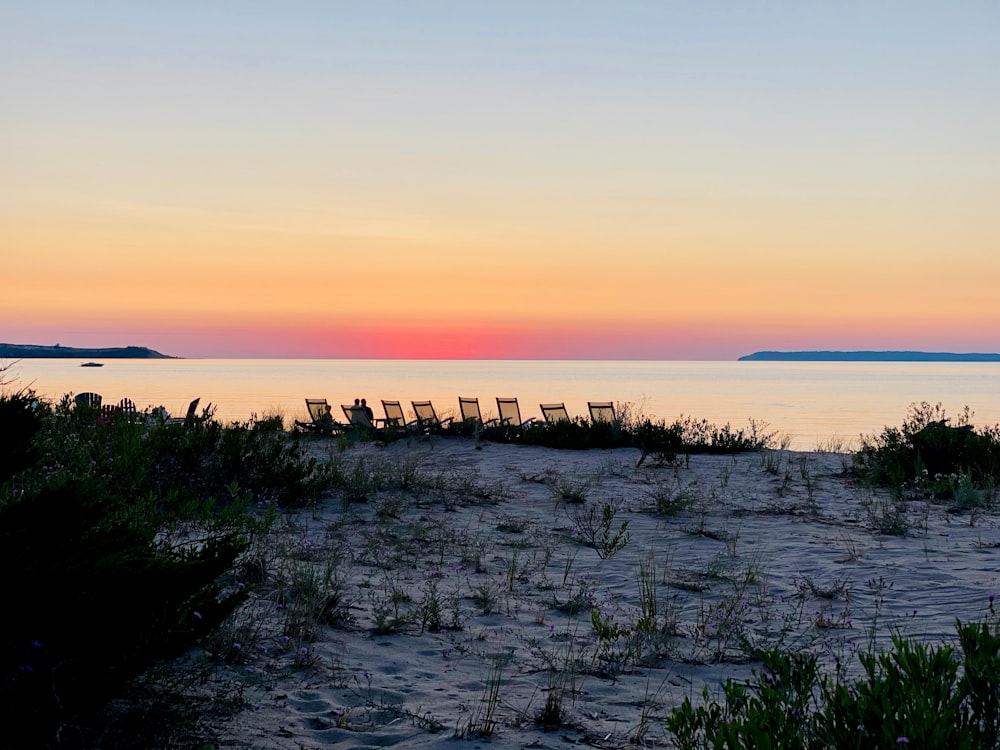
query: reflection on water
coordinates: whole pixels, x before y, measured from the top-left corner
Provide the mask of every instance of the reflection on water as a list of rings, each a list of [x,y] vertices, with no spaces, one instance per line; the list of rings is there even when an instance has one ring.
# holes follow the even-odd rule
[[[976,412],[976,424],[1000,423],[1000,363],[811,363],[751,362],[477,361],[213,359],[147,360],[106,360],[103,368],[80,368],[81,360],[27,359],[15,362],[7,374],[20,386],[30,385],[38,394],[54,400],[69,392],[94,391],[103,394],[106,404],[129,396],[138,406],[163,405],[172,413],[183,413],[192,397],[217,406],[216,418],[227,421],[278,412],[288,419],[305,417],[305,397],[326,397],[334,406],[365,396],[380,414],[380,399],[402,401],[431,399],[440,415],[458,412],[458,396],[479,397],[484,415],[496,413],[495,397],[518,397],[523,417],[540,415],[538,404],[563,401],[571,415],[586,415],[588,401],[631,402],[635,411],[670,420],[680,415],[743,427],[751,418],[791,436],[794,448],[809,450],[839,439],[849,442],[901,422],[910,402],[941,402],[950,414],[957,415],[966,404]]]

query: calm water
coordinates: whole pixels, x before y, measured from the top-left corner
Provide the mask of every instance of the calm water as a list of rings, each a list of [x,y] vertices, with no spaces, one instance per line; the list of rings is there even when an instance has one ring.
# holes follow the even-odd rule
[[[224,422],[277,412],[291,418],[305,418],[304,397],[325,397],[335,406],[364,396],[381,416],[381,400],[433,400],[439,415],[457,412],[457,396],[478,397],[484,414],[496,413],[495,397],[518,397],[523,417],[540,416],[539,403],[564,401],[571,415],[586,415],[588,400],[630,402],[647,415],[671,419],[683,414],[743,427],[751,417],[792,437],[792,446],[807,451],[836,438],[854,444],[859,435],[876,433],[885,425],[900,425],[911,402],[940,402],[953,417],[966,405],[974,410],[976,424],[1000,423],[1000,363],[844,363],[706,362],[298,360],[185,359],[181,360],[107,360],[103,368],[80,368],[80,360],[26,359],[14,363],[7,376],[49,398],[86,391],[100,392],[108,404],[130,396],[139,407],[163,405],[172,413],[183,413],[192,397],[217,406],[216,417]]]

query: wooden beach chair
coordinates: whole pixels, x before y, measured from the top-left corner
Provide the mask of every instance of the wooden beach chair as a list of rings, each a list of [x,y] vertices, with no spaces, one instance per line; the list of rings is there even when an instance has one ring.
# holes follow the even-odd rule
[[[571,421],[564,403],[552,403],[550,404],[540,404],[540,408],[546,423],[551,424],[561,421]]]
[[[345,431],[346,434],[358,436],[366,438],[375,438],[383,436],[385,430],[378,427],[366,408],[362,406],[348,405],[341,405],[341,408],[348,420]]]
[[[429,432],[435,432],[444,430],[450,425],[454,418],[449,416],[442,420],[437,415],[431,401],[411,401],[412,406],[416,417],[422,430]]]
[[[384,423],[385,427],[406,432],[412,432],[419,428],[419,422],[415,420],[410,422],[407,421],[402,407],[400,401],[382,400],[382,403],[385,414]]]
[[[211,403],[203,411],[203,416],[199,417],[197,413],[198,406],[200,402],[200,397],[194,399],[190,402],[186,413],[184,417],[172,417],[166,419],[165,424],[170,425],[178,425],[182,424],[189,427],[193,427],[207,420],[211,412]]]
[[[603,422],[612,423],[618,422],[613,402],[588,402],[588,407],[592,424]]]
[[[340,405],[349,423],[352,428],[375,429],[375,424],[365,408],[361,406],[349,405]]]
[[[483,420],[478,399],[459,396],[459,406],[462,423],[478,429],[496,423],[498,419]]]
[[[327,399],[314,399],[306,398],[305,403],[310,418],[309,422],[295,420],[296,427],[308,432],[330,433],[343,431],[345,425],[334,420]]]
[[[496,397],[498,407],[499,419],[499,423],[504,426],[523,427],[535,422],[535,417],[530,417],[526,420],[522,421],[518,402],[517,398],[504,398]]]
[[[101,395],[93,392],[84,392],[76,395],[74,401],[77,407],[80,407],[95,410],[100,409],[103,399]]]

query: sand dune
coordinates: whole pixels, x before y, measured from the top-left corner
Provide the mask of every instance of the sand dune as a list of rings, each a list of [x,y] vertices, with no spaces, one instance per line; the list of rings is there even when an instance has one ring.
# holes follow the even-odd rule
[[[686,696],[698,696],[706,684],[714,695],[722,679],[750,675],[752,648],[777,646],[817,652],[824,665],[854,664],[856,650],[883,646],[893,631],[937,641],[952,638],[955,620],[982,617],[999,582],[996,517],[951,513],[942,506],[913,501],[900,510],[887,495],[854,486],[846,454],[779,452],[733,456],[693,456],[674,465],[636,467],[637,451],[556,451],[544,448],[476,443],[473,439],[426,438],[336,452],[331,442],[312,444],[318,458],[335,461],[343,479],[322,505],[281,519],[270,538],[257,540],[246,573],[263,579],[252,599],[215,646],[228,657],[213,684],[239,686],[243,709],[206,718],[224,748],[525,747],[668,745],[663,716]]]

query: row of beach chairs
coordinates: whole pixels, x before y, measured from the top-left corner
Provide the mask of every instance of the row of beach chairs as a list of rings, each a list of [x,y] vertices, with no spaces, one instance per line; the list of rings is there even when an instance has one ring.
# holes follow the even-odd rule
[[[83,392],[75,395],[74,402],[76,408],[89,410],[106,417],[119,413],[130,415],[138,414],[135,403],[129,398],[122,398],[116,405],[110,404],[103,404],[103,395],[92,392]],[[171,417],[164,410],[160,416],[165,424],[181,424],[192,425],[204,420],[198,417],[197,412],[200,401],[200,397],[191,401],[184,417]],[[205,414],[211,413],[211,403],[205,410]]]
[[[376,417],[364,407],[355,405],[340,405],[346,421],[340,422],[334,417],[332,407],[325,398],[320,399],[306,398],[305,402],[310,418],[310,422],[296,421],[296,426],[307,431],[334,432],[392,430],[416,433],[436,432],[449,428],[455,421],[454,417],[439,418],[431,401],[411,401],[414,419],[408,421],[400,401],[382,400],[385,417]],[[496,398],[499,417],[488,419],[483,418],[478,398],[459,397],[459,423],[477,429],[495,426],[525,427],[535,422],[535,416],[522,420],[518,400],[514,398]],[[588,402],[591,423],[618,421],[613,402]],[[564,403],[544,403],[539,405],[545,423],[552,424],[571,420]]]

